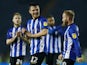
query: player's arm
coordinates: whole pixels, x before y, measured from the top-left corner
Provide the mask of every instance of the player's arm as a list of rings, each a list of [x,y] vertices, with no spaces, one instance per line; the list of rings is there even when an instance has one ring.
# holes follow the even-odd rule
[[[20,37],[20,32],[16,32],[15,36],[13,37],[12,38],[12,33],[10,32],[8,32],[7,35],[6,43],[7,45],[12,44],[16,39],[17,41],[17,37]]]
[[[42,29],[41,31],[35,34],[33,34],[29,32],[25,29],[23,27],[22,32],[22,33],[27,34],[25,35],[31,38],[35,38],[40,37],[46,35],[48,30],[47,26],[47,22],[43,22]]]
[[[81,50],[80,43],[78,39],[78,38],[74,39],[73,38],[74,47],[75,45],[75,50],[77,58],[78,63],[79,62],[82,62],[83,58],[82,60],[82,55]]]
[[[18,37],[24,41],[25,42],[29,44],[30,42],[29,38],[25,35],[21,33],[23,32],[20,31],[18,32],[17,33],[17,37]]]
[[[46,35],[48,31],[48,27],[46,19],[43,19],[42,22],[42,28],[41,26],[42,30],[41,31],[35,34],[31,34],[30,37],[34,37],[35,38],[40,37]]]
[[[28,34],[27,32],[27,36],[32,37],[34,38],[43,36],[47,34],[47,29],[42,29],[39,33],[33,34]]]
[[[74,39],[73,42],[74,42],[75,50],[77,58],[77,61],[80,62],[82,61],[82,55],[81,50],[80,43],[78,39]]]
[[[48,33],[52,35],[55,34],[56,30],[58,33],[58,34],[63,36],[65,31],[67,27],[65,26],[60,25],[58,26],[54,29],[48,29]]]
[[[31,38],[34,37],[32,38],[40,37],[46,35],[48,30],[46,29],[42,29],[41,32],[40,32],[36,34],[32,34],[25,29],[23,27],[22,32],[22,33]]]
[[[51,34],[53,34],[57,31],[60,35],[64,35],[64,33],[67,27],[66,26],[65,22],[62,23],[62,24],[58,26],[54,29],[48,29],[48,33]]]
[[[78,35],[75,31],[71,31],[70,33],[72,38],[75,49],[75,52],[78,59],[79,59],[78,62],[81,60],[82,60],[81,54],[82,56],[81,52],[80,41],[79,43]]]
[[[13,37],[12,38],[12,33],[10,32],[8,32],[7,35],[6,43],[7,45],[12,44],[16,39],[17,41],[17,37],[20,37],[20,32],[16,32],[15,36]]]
[[[23,37],[21,34],[20,38],[26,43],[30,44],[30,40],[27,36],[23,35]]]
[[[6,39],[6,44],[9,45],[11,44],[16,40],[17,36],[17,35],[12,38]]]

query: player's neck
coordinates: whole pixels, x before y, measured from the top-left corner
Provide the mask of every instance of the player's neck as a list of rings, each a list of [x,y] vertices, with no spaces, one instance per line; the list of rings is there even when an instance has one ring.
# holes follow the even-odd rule
[[[14,23],[14,27],[16,28],[21,26],[19,25],[15,25]]]
[[[35,20],[41,16],[37,16],[39,17],[33,17],[32,16],[33,20]]]
[[[68,24],[69,25],[73,24],[73,21],[69,21]]]

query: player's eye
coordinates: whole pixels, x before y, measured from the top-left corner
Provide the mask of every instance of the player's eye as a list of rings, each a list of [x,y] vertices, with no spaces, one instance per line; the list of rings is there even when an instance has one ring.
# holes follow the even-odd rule
[[[20,19],[22,18],[17,18]]]
[[[38,9],[35,10],[38,11]]]
[[[34,11],[36,10],[31,10]]]
[[[16,17],[15,19],[17,19]]]

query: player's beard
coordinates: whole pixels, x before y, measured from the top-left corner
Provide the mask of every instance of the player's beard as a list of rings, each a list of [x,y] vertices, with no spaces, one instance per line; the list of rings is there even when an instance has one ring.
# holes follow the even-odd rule
[[[66,27],[68,25],[68,21],[66,21],[65,23]]]
[[[68,21],[63,21],[63,25],[66,26],[68,25]]]

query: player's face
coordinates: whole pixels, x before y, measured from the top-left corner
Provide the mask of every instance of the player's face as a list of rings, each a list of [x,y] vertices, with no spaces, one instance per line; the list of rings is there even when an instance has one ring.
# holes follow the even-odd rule
[[[55,24],[55,20],[54,17],[49,18],[47,19],[48,21],[48,25],[53,26]]]
[[[20,25],[22,20],[20,15],[14,15],[13,19],[13,23],[16,25]]]
[[[37,4],[37,6],[31,6],[29,10],[29,12],[33,18],[38,18],[40,15],[40,8]]]
[[[66,26],[69,20],[69,16],[68,16],[64,13],[63,12],[62,18],[62,22],[66,24]]]

